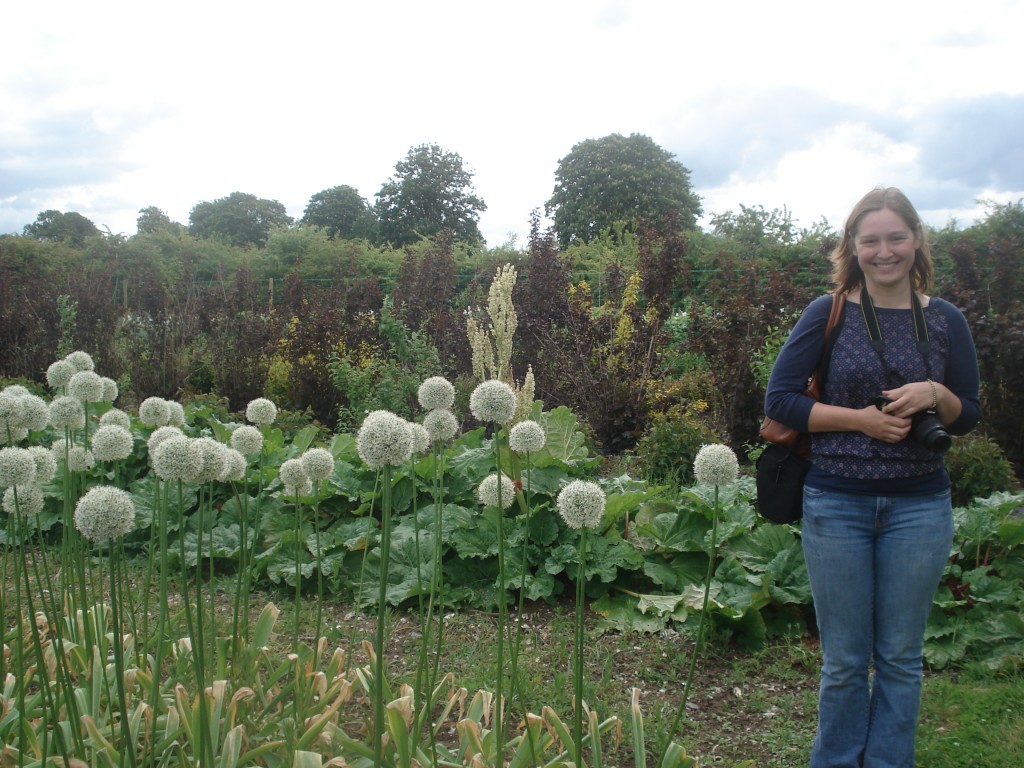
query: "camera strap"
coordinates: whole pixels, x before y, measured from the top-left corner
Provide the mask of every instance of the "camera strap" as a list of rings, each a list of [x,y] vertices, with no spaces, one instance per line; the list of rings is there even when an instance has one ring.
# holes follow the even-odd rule
[[[862,286],[860,303],[862,315],[871,344],[878,355],[886,372],[887,377],[894,373],[884,356],[885,343],[883,339],[874,304],[866,288]],[[931,378],[929,356],[931,345],[920,299],[916,292],[911,289],[911,301],[915,335],[917,343],[917,348],[922,357],[928,377]]]

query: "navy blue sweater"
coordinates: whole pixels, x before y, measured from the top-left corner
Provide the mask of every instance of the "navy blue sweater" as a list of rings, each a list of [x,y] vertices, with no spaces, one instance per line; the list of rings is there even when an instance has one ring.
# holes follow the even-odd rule
[[[867,405],[884,390],[929,378],[942,383],[962,400],[961,415],[945,429],[953,435],[967,434],[980,420],[979,377],[974,342],[962,313],[950,303],[933,296],[923,310],[932,346],[926,360],[917,347],[911,309],[875,308],[885,346],[883,361],[871,345],[859,303],[847,301],[826,378],[822,402],[859,409]],[[860,432],[823,432],[812,434],[812,467],[805,482],[811,486],[827,490],[884,495],[899,495],[938,492],[950,486],[942,455],[928,450],[911,436],[894,445],[875,440]],[[770,376],[765,400],[766,415],[801,431],[806,431],[813,400],[801,394],[824,349],[824,331],[831,305],[830,294],[814,300],[802,314],[781,351]]]

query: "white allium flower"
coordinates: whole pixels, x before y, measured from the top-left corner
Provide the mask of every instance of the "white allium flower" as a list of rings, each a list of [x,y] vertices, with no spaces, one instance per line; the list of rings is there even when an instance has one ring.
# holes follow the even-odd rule
[[[0,448],[0,487],[4,487],[28,485],[35,481],[36,473],[36,465],[32,454],[28,449],[12,447]]]
[[[36,483],[24,486],[10,487],[4,492],[2,506],[4,511],[8,514],[19,512],[24,516],[29,516],[40,513],[44,504],[44,498],[42,490]],[[17,494],[17,504],[15,504],[15,490]]]
[[[169,421],[169,410],[167,401],[159,397],[148,397],[139,405],[139,417],[145,426],[158,427],[167,425]]]
[[[458,430],[458,422],[454,414],[449,409],[437,409],[428,413],[424,419],[423,424],[432,442],[446,442],[454,437]]]
[[[294,488],[301,488],[309,478],[300,459],[295,458],[284,461],[279,470],[279,477],[283,485]]]
[[[103,543],[126,535],[134,529],[135,513],[135,506],[130,494],[123,490],[109,486],[98,486],[91,489],[77,501],[74,518],[76,527],[86,538],[95,543]]]
[[[101,416],[99,421],[100,425],[107,425],[111,424],[120,426],[130,430],[131,426],[131,417],[124,411],[116,408],[112,408],[106,412]]]
[[[35,484],[40,485],[48,482],[52,480],[57,470],[57,461],[53,451],[41,446],[33,446],[28,449],[32,456],[36,467]]]
[[[543,448],[546,441],[546,435],[544,430],[537,422],[530,420],[525,420],[514,425],[509,434],[509,445],[510,449],[519,453],[535,452]]]
[[[405,420],[389,411],[377,410],[367,415],[357,435],[357,449],[360,457],[369,468],[378,469],[387,466],[400,466],[410,458],[412,449],[412,438]]]
[[[47,403],[41,398],[30,393],[21,396],[20,400],[22,425],[21,426],[31,431],[39,431],[45,429],[49,423],[49,409]]]
[[[183,433],[179,428],[172,426],[163,426],[156,429],[150,436],[147,442],[148,452],[152,458],[158,446],[164,441],[170,438],[179,436],[184,437]]]
[[[73,397],[67,396],[61,396],[54,399],[49,405],[49,416],[50,424],[57,430],[69,429],[73,430],[83,428],[85,424],[85,412],[81,401]]]
[[[313,495],[313,485],[312,481],[307,477],[298,485],[293,485],[285,484],[283,490],[285,495],[291,497],[308,497]]]
[[[474,416],[481,422],[495,422],[499,424],[504,424],[511,420],[517,410],[517,399],[514,391],[508,384],[499,380],[493,379],[482,383],[475,388],[470,399],[470,409]]]
[[[499,475],[493,474],[486,477],[479,485],[477,494],[481,505],[488,507],[498,507],[502,509],[508,509],[513,503],[515,496],[515,488],[512,481],[503,472],[500,476],[500,505],[498,496],[499,492]]]
[[[0,430],[5,430],[8,428],[20,428],[22,420],[21,413],[21,396],[5,390],[0,393]]]
[[[66,387],[71,378],[77,371],[75,367],[66,360],[60,360],[51,364],[48,368],[46,374],[46,380],[50,387],[56,390],[61,388]]]
[[[83,370],[75,373],[67,385],[67,394],[84,402],[99,402],[103,401],[104,387],[101,377],[92,370]]]
[[[69,447],[68,440],[61,438],[54,441],[51,446],[50,450],[56,461],[65,461],[66,453]]]
[[[107,377],[101,377],[101,382],[103,386],[103,390],[102,401],[110,403],[117,399],[119,393],[119,389],[116,381]]]
[[[261,453],[264,441],[261,431],[257,428],[250,425],[243,425],[238,427],[232,432],[230,440],[232,447],[245,455],[255,455]]]
[[[167,425],[181,427],[185,426],[185,415],[183,406],[178,401],[167,401],[168,411],[168,418]]]
[[[333,472],[335,464],[334,458],[329,450],[322,448],[311,448],[304,452],[300,458],[301,463],[306,475],[313,481],[320,481],[325,480],[330,477]]]
[[[418,399],[421,407],[429,411],[440,409],[451,409],[454,403],[455,395],[455,388],[448,380],[440,376],[434,376],[423,381],[418,390]]]
[[[94,465],[95,461],[92,451],[82,446],[72,446],[68,452],[67,459],[67,466],[71,471],[80,472],[86,471]]]
[[[199,437],[192,441],[192,449],[200,452],[202,456],[202,468],[197,477],[192,479],[202,482],[209,482],[216,481],[220,476],[224,467],[226,446],[210,437]]]
[[[225,459],[223,468],[218,480],[222,482],[236,482],[241,480],[245,475],[247,467],[247,461],[244,455],[236,449],[230,448],[225,451]]]
[[[423,425],[413,422],[408,422],[412,443],[412,454],[421,454],[425,452],[430,448],[431,440],[429,434]]]
[[[735,453],[727,446],[720,444],[710,444],[701,446],[694,460],[694,474],[698,482],[703,485],[720,486],[727,485],[735,482],[738,476],[738,460]]]
[[[27,388],[21,385],[9,385],[0,390],[0,395],[7,394],[14,397],[20,397],[32,394]]]
[[[573,480],[560,491],[557,498],[557,505],[561,516],[569,527],[578,530],[584,528],[595,529],[600,525],[605,506],[605,493],[596,483],[580,480]]]
[[[249,402],[246,409],[246,418],[251,422],[260,426],[272,424],[277,419],[277,409],[274,403],[268,399],[264,398],[258,398]]]
[[[119,425],[110,424],[100,426],[91,438],[91,445],[96,461],[120,461],[131,455],[134,447],[133,437],[130,431]]]
[[[151,454],[151,459],[155,473],[161,479],[166,481],[183,480],[191,482],[201,474],[203,466],[203,457],[201,449],[193,449],[192,440],[183,435],[172,435],[160,442]]]
[[[83,351],[74,351],[63,359],[74,368],[75,372],[84,371],[93,371],[95,367],[92,357],[87,353]]]

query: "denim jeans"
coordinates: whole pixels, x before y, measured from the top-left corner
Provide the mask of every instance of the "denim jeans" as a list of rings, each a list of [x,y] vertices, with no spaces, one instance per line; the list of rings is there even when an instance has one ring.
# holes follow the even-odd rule
[[[914,764],[914,741],[921,695],[923,634],[934,596],[950,552],[953,530],[950,492],[920,496],[875,496],[840,493],[805,487],[802,539],[823,651],[823,664],[820,683],[818,731],[811,751],[811,768],[911,768]]]

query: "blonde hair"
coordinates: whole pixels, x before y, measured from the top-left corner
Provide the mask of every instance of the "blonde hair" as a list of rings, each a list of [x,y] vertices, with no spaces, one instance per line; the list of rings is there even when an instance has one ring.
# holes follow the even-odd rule
[[[926,232],[915,208],[902,191],[894,187],[877,187],[868,193],[855,205],[846,222],[841,240],[830,256],[833,265],[832,278],[836,292],[847,292],[863,285],[864,276],[857,259],[854,243],[860,223],[867,214],[882,210],[891,210],[902,218],[917,239],[919,244],[915,251],[915,261],[910,273],[911,285],[918,292],[927,293],[930,289],[934,273],[934,267]]]

